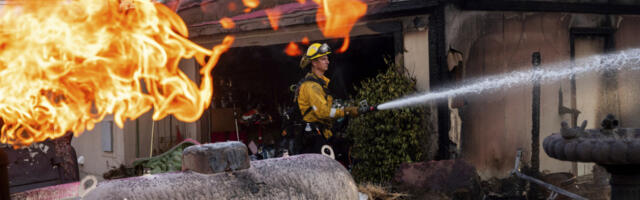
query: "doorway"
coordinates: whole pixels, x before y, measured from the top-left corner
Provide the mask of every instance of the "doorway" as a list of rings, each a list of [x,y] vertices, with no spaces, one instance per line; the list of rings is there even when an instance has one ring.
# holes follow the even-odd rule
[[[599,122],[609,113],[619,116],[619,98],[617,92],[617,80],[616,72],[612,71],[607,71],[603,72],[589,72],[579,76],[571,75],[571,108],[579,110],[581,114],[572,114],[571,119],[571,126],[574,127],[586,120],[588,121],[587,129],[599,128]],[[613,51],[613,37],[614,29],[604,27],[602,28],[572,28],[570,38],[572,67],[577,67],[588,64],[581,58],[586,58],[591,56],[605,54]],[[578,176],[592,173],[592,169],[596,164],[577,162],[573,164],[573,173]]]

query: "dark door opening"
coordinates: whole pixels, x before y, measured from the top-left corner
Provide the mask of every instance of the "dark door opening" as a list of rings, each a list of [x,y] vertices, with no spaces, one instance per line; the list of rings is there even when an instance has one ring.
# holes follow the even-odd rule
[[[280,112],[284,107],[293,105],[291,87],[301,79],[306,72],[299,68],[300,56],[292,57],[285,55],[284,50],[287,44],[279,45],[242,47],[233,48],[221,56],[220,60],[213,71],[214,83],[214,96],[209,110],[212,116],[212,132],[227,131],[235,135],[235,130],[234,120],[221,120],[221,118],[234,118],[231,114],[224,116],[219,115],[223,109],[235,109],[237,118],[241,118],[243,114],[260,105],[262,113],[266,113],[274,120],[259,130],[238,124],[240,131],[247,135],[244,139],[240,133],[240,138],[248,144],[253,140],[255,144],[261,142],[267,145],[277,143],[280,137]],[[387,68],[383,57],[394,55],[394,42],[392,34],[383,34],[379,35],[352,37],[349,48],[344,54],[335,52],[342,45],[342,40],[328,40],[311,42],[328,43],[334,52],[329,57],[330,61],[329,69],[325,75],[331,79],[330,90],[335,98],[346,100],[355,93],[354,87],[366,78],[373,77]],[[304,53],[308,45],[299,44],[300,50]],[[212,138],[212,142],[225,140],[225,136],[221,138]],[[223,128],[219,128],[221,123],[228,124]]]

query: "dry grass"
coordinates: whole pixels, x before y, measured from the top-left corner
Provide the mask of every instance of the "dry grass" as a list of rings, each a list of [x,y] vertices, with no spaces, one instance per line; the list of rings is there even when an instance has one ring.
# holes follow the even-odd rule
[[[358,189],[360,193],[366,194],[369,198],[369,200],[392,200],[403,199],[403,197],[408,197],[408,195],[403,193],[396,193],[389,191],[389,189],[390,188],[379,185],[370,183],[366,183],[362,184],[359,184]]]

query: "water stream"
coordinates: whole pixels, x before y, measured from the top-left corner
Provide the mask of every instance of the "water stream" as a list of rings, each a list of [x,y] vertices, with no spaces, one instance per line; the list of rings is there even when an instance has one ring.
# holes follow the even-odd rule
[[[596,55],[576,60],[575,62],[581,65],[572,67],[571,61],[566,61],[541,65],[539,69],[534,70],[516,71],[499,75],[491,76],[482,78],[457,87],[441,89],[431,92],[421,93],[394,100],[378,105],[378,110],[383,110],[422,105],[434,100],[471,94],[477,94],[510,88],[526,84],[530,84],[539,77],[541,84],[548,83],[569,78],[573,74],[578,77],[588,72],[602,72],[606,70],[636,70],[640,69],[640,49],[630,49],[609,54]]]

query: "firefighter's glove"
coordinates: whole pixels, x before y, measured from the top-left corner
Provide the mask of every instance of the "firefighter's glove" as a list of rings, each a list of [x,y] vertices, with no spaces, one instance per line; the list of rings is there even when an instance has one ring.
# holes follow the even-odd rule
[[[352,117],[356,117],[359,113],[358,112],[358,107],[351,106],[349,107],[345,107],[344,110],[345,114]]]

